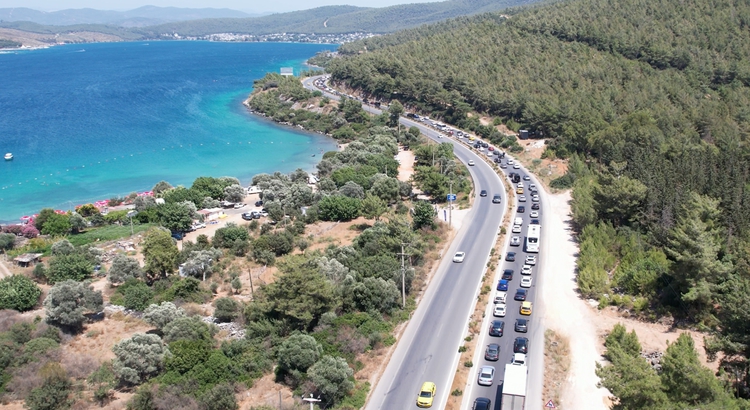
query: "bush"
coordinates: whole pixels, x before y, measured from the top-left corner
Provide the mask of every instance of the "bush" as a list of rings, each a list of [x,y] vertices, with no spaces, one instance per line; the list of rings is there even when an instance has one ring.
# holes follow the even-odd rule
[[[215,327],[211,326],[204,322],[198,317],[180,317],[173,320],[163,327],[164,339],[168,344],[169,343],[179,340],[201,340],[210,341],[215,333]]]
[[[171,286],[162,296],[162,300],[169,301],[181,300],[186,302],[203,303],[209,298],[211,297],[210,291],[204,290],[200,288],[201,281],[191,277],[187,277],[174,282]]]
[[[147,308],[152,302],[154,293],[150,287],[144,283],[134,279],[135,283],[123,289],[123,304],[126,308],[141,311]]]
[[[70,254],[61,254],[53,257],[50,262],[49,268],[47,272],[47,278],[49,282],[53,284],[59,282],[67,280],[82,281],[93,274],[93,265],[87,256],[81,253],[74,253]]]
[[[234,389],[229,383],[222,383],[213,387],[200,398],[203,409],[208,410],[235,410],[239,409],[236,399]]]
[[[174,319],[186,316],[185,311],[171,302],[163,302],[160,304],[152,304],[146,308],[143,318],[148,323],[161,330]]]
[[[24,311],[32,309],[37,303],[42,292],[38,285],[30,279],[22,275],[13,275],[0,280],[0,309],[12,309],[20,311]]]
[[[55,284],[50,290],[43,303],[48,321],[65,326],[76,327],[80,327],[86,319],[84,314],[88,312],[100,312],[103,307],[103,299],[100,291],[95,291],[90,287],[83,283],[69,280]]]
[[[322,395],[324,402],[330,405],[334,404],[348,393],[354,386],[353,382],[349,379],[353,376],[353,371],[344,359],[340,357],[325,356],[309,368],[307,373],[309,379],[315,387],[316,391]]]
[[[111,284],[116,285],[122,284],[130,279],[139,278],[143,276],[143,272],[137,260],[123,255],[117,255],[114,260],[110,269],[108,278]]]
[[[66,408],[68,404],[68,399],[71,389],[71,383],[64,370],[58,363],[50,362],[43,367],[40,372],[44,380],[42,386],[33,389],[25,401],[25,407],[30,410],[53,410]]]
[[[213,316],[221,322],[230,322],[237,318],[239,314],[240,309],[240,305],[237,301],[232,298],[228,297],[218,298],[214,303],[215,309]]]
[[[9,233],[0,233],[0,251],[7,251],[13,249],[15,243],[16,235]]]
[[[136,333],[130,339],[126,339],[116,344],[112,349],[115,354],[116,358],[113,363],[114,372],[117,377],[123,382],[134,385],[139,384],[151,377],[159,373],[164,363],[165,359],[171,356],[169,350],[162,342],[161,338],[157,335]]]
[[[355,198],[351,198],[339,195],[334,195],[325,197],[318,203],[319,212],[321,220],[336,221],[347,221],[359,217],[361,205],[361,200]]]

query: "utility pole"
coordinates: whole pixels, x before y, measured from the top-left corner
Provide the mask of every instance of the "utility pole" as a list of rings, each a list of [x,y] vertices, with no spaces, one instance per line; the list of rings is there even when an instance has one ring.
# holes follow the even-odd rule
[[[449,202],[449,226],[452,226],[452,207],[453,199],[452,186],[453,182],[454,181],[450,180],[450,196],[451,200]]]

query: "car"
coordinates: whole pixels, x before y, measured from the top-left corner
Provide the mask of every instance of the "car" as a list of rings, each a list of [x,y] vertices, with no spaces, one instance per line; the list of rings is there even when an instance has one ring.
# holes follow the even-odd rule
[[[509,165],[513,165],[514,164],[514,160],[509,158],[507,161],[508,166]]]
[[[539,202],[540,198],[539,195],[533,195],[532,198],[532,202]]]
[[[524,193],[524,189],[520,187],[516,189],[516,193],[518,194],[522,194]]]
[[[502,304],[498,304],[494,306],[493,311],[493,316],[498,317],[505,317],[506,315],[507,309],[507,305],[503,303]]]
[[[480,197],[486,197],[488,195],[486,190],[481,190],[480,193]]]
[[[479,397],[480,398],[476,398],[474,403],[472,407],[472,410],[492,410],[491,401],[489,398]]]
[[[539,210],[540,208],[540,204],[538,203],[533,203],[531,207],[532,210]]]
[[[234,205],[234,209],[240,209],[246,206],[246,204],[242,203],[235,203]]]
[[[499,157],[495,157],[497,158],[494,158],[493,162],[499,164],[503,163],[502,162],[501,158]]]
[[[527,197],[525,195],[521,195],[518,197],[518,201],[521,202],[525,202],[527,201]]]
[[[513,165],[513,169],[520,169],[520,164],[516,163]]]
[[[532,267],[529,265],[524,264],[522,268],[521,269],[521,274],[524,275],[531,275],[532,273]]]
[[[453,262],[457,263],[461,263],[464,261],[465,257],[465,252],[459,251],[460,252],[456,252],[453,258]]]
[[[507,252],[505,260],[508,261],[512,262],[515,261],[516,252]]]
[[[517,211],[517,213],[525,213],[525,206],[518,206]]]
[[[524,181],[530,181],[530,176],[528,175],[524,175],[523,178]]]
[[[512,281],[514,271],[511,269],[505,269],[502,274],[501,279]]]
[[[206,228],[206,224],[204,223],[197,223],[192,225],[193,230],[199,229]]]
[[[525,301],[528,293],[526,289],[520,288],[518,289],[517,289],[515,294],[514,296],[514,300],[519,301]]]
[[[534,189],[530,189],[529,192],[529,193],[533,198],[533,196],[537,196],[538,194],[538,190]]]
[[[263,217],[267,217],[268,216],[268,212],[267,212],[264,207],[264,209],[261,210],[258,214]]]
[[[481,145],[484,148],[489,148],[489,144],[485,142],[482,142]]]
[[[527,315],[527,316],[532,314],[532,303],[528,301],[524,301],[521,305],[520,310],[520,314],[523,315]]]
[[[536,264],[536,255],[527,255],[525,259],[525,264],[529,265],[533,265],[532,266]]]
[[[537,219],[531,219],[530,221],[530,225],[539,225],[540,223],[541,222]]]
[[[502,280],[499,280],[496,290],[501,291],[508,291],[509,281],[500,279]]]
[[[489,151],[493,151],[496,149],[492,146],[489,146],[488,149]]]
[[[515,217],[513,223],[513,225],[522,225],[523,223],[523,218],[521,217]]]
[[[512,228],[512,233],[521,233],[522,231],[522,226],[520,225],[514,225]]]
[[[510,240],[510,246],[520,246],[521,242],[520,237],[518,236],[512,236]]]
[[[495,203],[500,203],[502,202],[502,198],[501,195],[497,194],[496,193],[493,197],[492,202]]]
[[[533,184],[529,184],[528,188],[531,190],[536,190],[536,185],[532,183]]]
[[[428,408],[432,406],[434,398],[436,394],[436,385],[432,382],[424,382],[422,386],[418,395],[417,402],[417,406],[423,408]]]
[[[504,321],[498,320],[493,320],[490,325],[489,331],[489,335],[492,336],[501,337],[503,336],[504,328]]]
[[[505,163],[501,163],[500,166],[501,169],[507,169],[507,164]]]
[[[538,218],[539,216],[539,212],[535,210],[532,210],[529,215],[532,218]]]
[[[485,360],[491,361],[495,361],[499,360],[500,347],[497,343],[492,343],[487,346],[487,347],[485,351]]]
[[[479,369],[478,376],[478,385],[489,386],[493,384],[495,369],[493,366],[483,366]]]
[[[506,303],[507,297],[507,292],[503,291],[497,291],[495,294],[493,302],[494,304],[502,303],[502,304]]]
[[[528,352],[528,342],[529,342],[528,338],[522,337],[517,337],[514,342],[514,353],[520,353],[527,354]]]
[[[522,333],[526,333],[528,330],[528,319],[519,318],[517,319],[516,319],[514,328],[516,332]]]
[[[518,182],[516,186],[518,188],[524,188],[524,184],[522,182]]]
[[[469,166],[474,166],[475,164],[476,163],[472,160],[469,160],[468,163]]]
[[[244,212],[246,213],[242,213],[242,219],[245,220],[253,220],[254,218],[253,214],[249,212]]]
[[[264,202],[261,200],[259,200],[255,202],[255,206],[257,207],[261,207],[262,206]]]
[[[532,284],[532,278],[529,276],[525,276],[521,278],[521,281],[520,286],[523,288],[530,288]]]

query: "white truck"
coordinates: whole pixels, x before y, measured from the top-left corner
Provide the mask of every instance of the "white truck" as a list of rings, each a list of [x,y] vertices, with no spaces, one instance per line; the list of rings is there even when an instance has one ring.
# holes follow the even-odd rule
[[[505,368],[502,392],[502,410],[524,410],[525,406],[525,399],[527,384],[528,369],[525,363],[525,356],[522,362],[514,359],[514,363],[506,364]]]

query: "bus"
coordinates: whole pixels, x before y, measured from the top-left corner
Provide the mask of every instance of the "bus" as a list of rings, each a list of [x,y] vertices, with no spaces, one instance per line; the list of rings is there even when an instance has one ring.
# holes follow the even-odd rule
[[[540,237],[540,233],[541,229],[540,225],[533,224],[528,226],[527,234],[526,239],[526,252],[531,253],[539,253]]]

